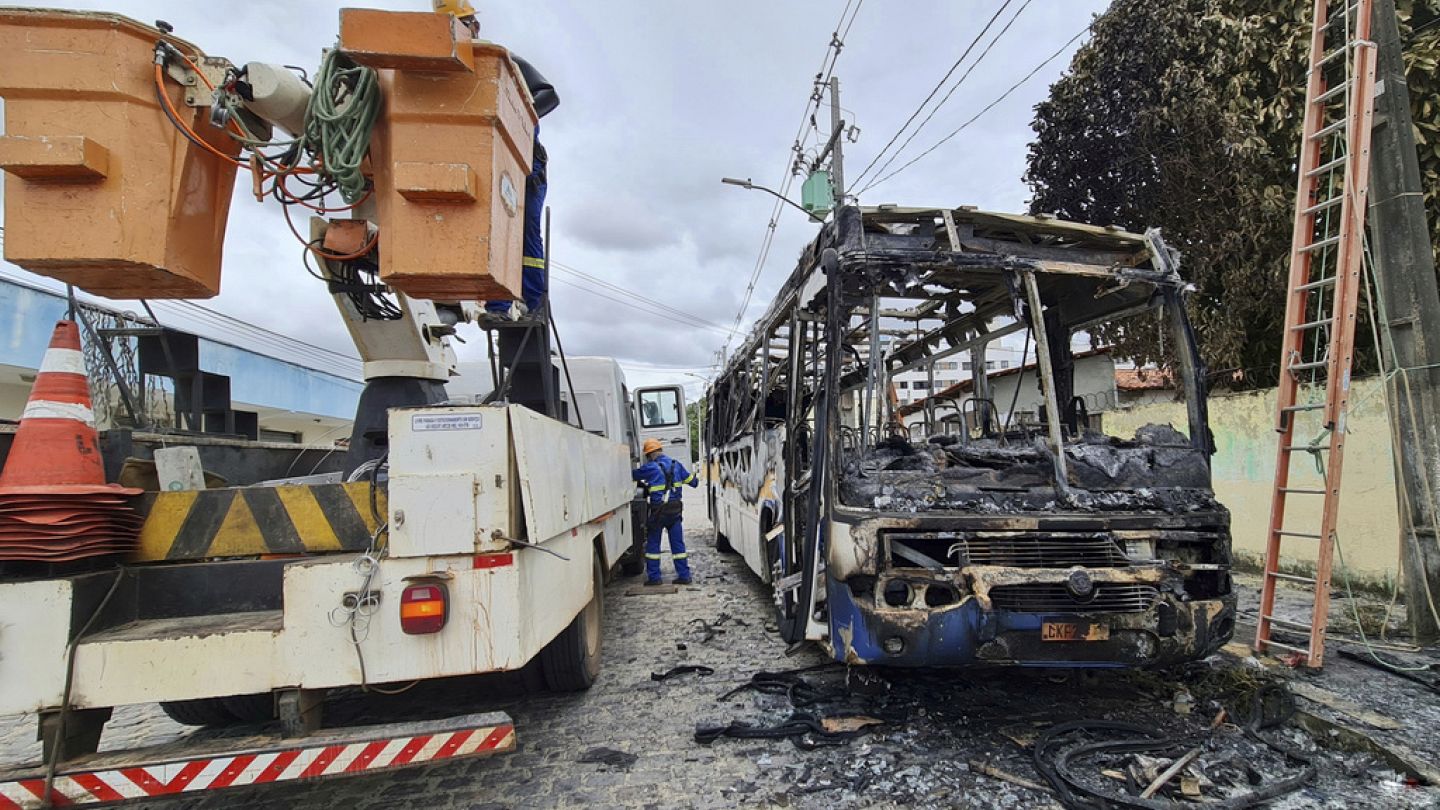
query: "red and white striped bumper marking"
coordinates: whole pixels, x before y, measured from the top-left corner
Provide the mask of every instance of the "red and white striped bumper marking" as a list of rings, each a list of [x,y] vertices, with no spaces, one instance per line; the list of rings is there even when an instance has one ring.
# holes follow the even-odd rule
[[[101,803],[257,784],[274,783],[380,770],[508,749],[514,745],[514,725],[499,725],[376,741],[286,749],[270,752],[178,761],[133,768],[65,773],[54,778],[52,799],[55,807]],[[0,810],[38,809],[43,806],[44,782],[43,778],[0,782]]]

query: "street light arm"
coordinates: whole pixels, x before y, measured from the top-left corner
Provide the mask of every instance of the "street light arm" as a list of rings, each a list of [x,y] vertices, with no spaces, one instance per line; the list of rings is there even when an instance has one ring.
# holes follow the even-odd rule
[[[823,218],[819,218],[809,211],[797,204],[778,192],[766,187],[754,184],[749,178],[743,180],[729,177],[720,179],[722,183],[736,186],[750,190],[758,190],[771,195],[805,214],[813,222],[824,222]]]

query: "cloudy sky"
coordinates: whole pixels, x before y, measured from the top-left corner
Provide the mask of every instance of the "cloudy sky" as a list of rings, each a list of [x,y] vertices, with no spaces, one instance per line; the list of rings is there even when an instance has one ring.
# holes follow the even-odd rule
[[[741,305],[771,216],[773,197],[720,184],[723,175],[779,187],[811,85],[843,10],[857,0],[630,0],[478,1],[484,35],[526,57],[557,86],[562,105],[543,121],[542,136],[550,155],[549,203],[553,213],[552,259],[572,270],[558,270],[552,300],[570,353],[616,356],[634,384],[709,372]],[[851,189],[867,185],[879,172],[853,183],[998,11],[1004,9],[986,36],[915,121],[919,124],[969,68],[973,68],[885,174],[889,174],[965,123],[1085,28],[1107,0],[862,0],[836,66],[846,119],[859,127],[858,141],[844,144]],[[1022,210],[1029,194],[1021,181],[1032,107],[1066,66],[1077,42],[1002,102],[928,156],[859,196],[864,204],[973,205],[995,210]],[[238,182],[226,243],[223,291],[205,305],[263,327],[353,356],[354,351],[326,293],[300,266],[300,246],[289,236],[275,203],[258,204]],[[161,18],[205,51],[238,62],[263,61],[314,66],[335,37],[341,5],[422,10],[429,0],[263,0],[50,2],[52,6],[109,10],[149,22]],[[742,324],[761,314],[816,227],[788,207],[780,215],[773,244]],[[671,307],[667,317],[615,287]],[[460,347],[462,359],[478,359],[481,341]],[[828,130],[828,105],[818,122]]]

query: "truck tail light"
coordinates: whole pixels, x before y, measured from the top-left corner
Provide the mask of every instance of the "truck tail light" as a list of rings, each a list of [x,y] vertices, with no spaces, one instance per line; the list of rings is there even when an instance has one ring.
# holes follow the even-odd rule
[[[428,634],[437,632],[443,628],[448,618],[448,589],[444,583],[434,582],[407,585],[402,593],[400,607],[401,629],[407,634]]]

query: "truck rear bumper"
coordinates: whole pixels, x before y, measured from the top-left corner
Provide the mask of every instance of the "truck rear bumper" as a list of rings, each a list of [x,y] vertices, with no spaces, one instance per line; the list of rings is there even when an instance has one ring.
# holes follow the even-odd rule
[[[514,750],[516,742],[512,720],[501,712],[446,718],[442,720],[333,729],[296,739],[260,736],[180,742],[150,748],[97,754],[60,764],[53,782],[53,806],[95,804],[263,784],[374,772],[450,759],[477,758]],[[0,774],[0,810],[44,807],[45,769],[39,764]]]

